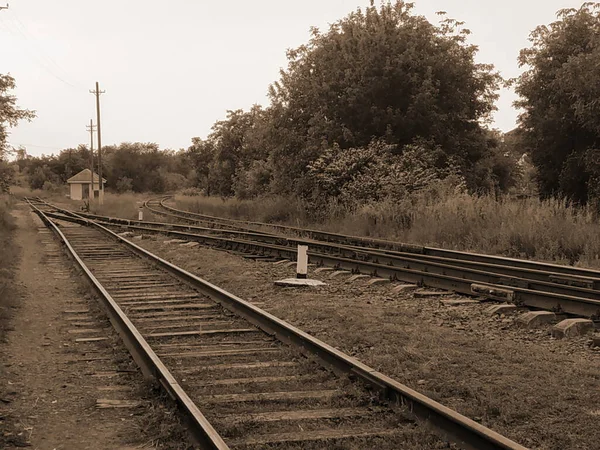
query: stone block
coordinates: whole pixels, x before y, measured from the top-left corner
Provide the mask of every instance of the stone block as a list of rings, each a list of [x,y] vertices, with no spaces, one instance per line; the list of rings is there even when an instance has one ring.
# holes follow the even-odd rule
[[[391,280],[386,278],[375,278],[370,280],[365,284],[368,286],[379,285],[384,284],[391,283]]]
[[[366,278],[370,278],[370,276],[369,275],[361,274],[356,274],[347,279],[347,282],[353,282],[357,280]]]
[[[592,339],[592,347],[596,347],[600,348],[600,336],[594,336]]]
[[[556,319],[555,313],[548,311],[531,311],[521,315],[517,320],[518,325],[525,328],[533,328],[537,327],[554,322]]]
[[[329,267],[320,267],[315,270],[314,273],[319,273],[329,271],[333,271],[336,269]]]
[[[353,273],[350,271],[343,270],[339,270],[331,273],[329,277],[331,279],[335,278],[341,275],[350,275]]]
[[[401,284],[393,287],[392,292],[395,293],[407,293],[412,292],[418,289],[418,286],[414,284]]]
[[[517,311],[517,306],[513,304],[503,304],[499,305],[493,305],[486,309],[486,312],[491,315],[496,315],[516,313]]]
[[[552,328],[552,336],[559,339],[564,338],[581,336],[594,330],[594,324],[592,320],[580,318],[575,318],[571,319],[566,319],[561,321]]]

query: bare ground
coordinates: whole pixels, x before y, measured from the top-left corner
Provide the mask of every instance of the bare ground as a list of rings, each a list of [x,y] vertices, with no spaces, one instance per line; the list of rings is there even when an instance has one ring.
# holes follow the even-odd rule
[[[600,349],[591,348],[590,336],[568,340],[556,340],[551,337],[549,327],[533,330],[518,329],[512,316],[491,317],[486,313],[487,303],[446,307],[438,298],[416,298],[411,294],[392,294],[391,286],[367,287],[363,279],[349,284],[344,276],[329,280],[327,272],[312,276],[328,282],[327,286],[311,290],[274,287],[273,281],[293,275],[294,269],[263,262],[256,262],[208,248],[191,249],[162,242],[168,239],[159,237],[141,241],[144,247],[247,300],[256,302],[268,311],[421,392],[526,446],[536,449],[596,449],[600,440],[600,370]]]
[[[71,270],[53,237],[22,204],[15,212],[18,229],[15,235],[16,245],[20,248],[21,258],[16,271],[17,295],[13,302],[16,306],[5,341],[0,344],[0,448],[79,449],[188,448],[176,415],[168,405],[158,399],[152,387],[145,382],[100,309],[96,300],[89,295],[87,287],[80,282],[79,275]],[[121,407],[98,408],[98,399],[118,400]],[[79,342],[75,339],[101,337],[107,339],[97,342]]]

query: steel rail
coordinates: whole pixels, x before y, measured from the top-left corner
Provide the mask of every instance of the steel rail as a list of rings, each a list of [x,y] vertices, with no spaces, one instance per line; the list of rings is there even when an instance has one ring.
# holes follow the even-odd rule
[[[159,222],[140,221],[87,214],[82,214],[83,217],[101,221],[107,224],[134,226],[149,226],[167,230],[197,232],[206,232],[227,235],[257,242],[288,246],[307,245],[314,249],[320,249],[327,253],[335,253],[341,256],[392,265],[396,263],[405,264],[411,264],[417,261],[424,263],[450,265],[456,267],[463,267],[481,272],[488,272],[491,276],[486,280],[481,280],[489,283],[528,288],[569,295],[581,295],[587,298],[600,300],[600,278],[569,276],[558,273],[526,268],[521,269],[509,266],[440,257],[404,252],[387,251],[306,239],[267,234]]]
[[[600,292],[584,288],[560,285],[547,282],[539,282],[518,278],[508,278],[503,274],[461,267],[435,262],[426,262],[416,259],[395,257],[392,259],[371,261],[360,257],[364,250],[355,254],[353,258],[349,258],[348,254],[334,254],[318,252],[313,250],[308,251],[309,261],[321,265],[327,265],[357,273],[367,273],[377,276],[444,289],[467,295],[481,295],[480,290],[474,290],[474,285],[483,285],[487,290],[502,294],[492,298],[538,309],[544,309],[566,314],[588,317],[594,319],[600,318]],[[289,259],[295,259],[296,249],[285,246],[176,231],[152,228],[143,226],[117,224],[115,225],[142,232],[159,233],[216,246],[270,256]],[[377,253],[371,252],[370,256],[378,257]],[[386,254],[380,254],[381,258],[385,258]],[[67,216],[55,216],[60,219]],[[328,244],[320,243],[323,247]],[[56,215],[48,213],[51,217]]]
[[[118,333],[126,347],[146,378],[155,379],[175,402],[183,413],[192,436],[197,443],[208,449],[225,450],[229,448],[177,381],[127,316],[108,292],[99,282],[80,257],[57,225],[42,211],[26,199],[27,203],[40,218],[47,227],[51,229],[66,249],[69,256],[76,264],[99,297],[111,323]]]
[[[316,240],[341,243],[355,246],[376,248],[398,252],[416,253],[429,256],[464,260],[470,262],[497,264],[519,268],[527,268],[541,271],[545,270],[566,275],[570,275],[583,278],[600,278],[600,271],[550,263],[499,256],[422,246],[385,240],[346,235],[318,230],[301,228],[284,225],[238,220],[206,215],[178,209],[164,204],[165,200],[172,196],[160,197],[160,200],[152,199],[145,202],[145,206],[157,214],[169,215],[164,212],[148,206],[149,201],[159,201],[159,205],[165,209],[189,219],[196,217],[206,221],[214,221],[223,225],[228,224],[237,224],[267,227],[281,231],[295,233],[303,236],[307,235]],[[258,231],[244,228],[249,231]]]
[[[351,258],[358,258],[362,260],[379,262],[383,264],[393,264],[398,261],[401,265],[405,262],[412,263],[416,260],[490,272],[491,276],[489,280],[481,280],[489,283],[520,287],[559,293],[567,295],[581,296],[593,299],[600,299],[600,271],[596,278],[571,275],[567,276],[561,273],[529,268],[517,268],[513,266],[426,255],[410,252],[401,252],[352,246],[265,233],[224,229],[160,222],[142,221],[87,214],[80,214],[81,216],[107,223],[120,225],[151,226],[166,229],[215,233],[279,245],[286,245],[290,246],[303,245],[321,249],[328,253],[335,253]],[[54,208],[66,214],[71,214],[70,211],[48,204]],[[532,284],[530,280],[540,282]]]
[[[339,374],[353,377],[372,387],[386,400],[406,407],[416,417],[429,423],[448,438],[463,448],[473,450],[501,449],[526,450],[523,446],[413,390],[291,325],[248,302],[176,266],[122,237],[102,225],[74,214],[75,217],[65,219],[93,226],[127,247],[135,253],[150,260],[159,267],[171,273],[191,286],[195,289],[279,340],[298,349],[303,354],[317,358],[321,363]]]

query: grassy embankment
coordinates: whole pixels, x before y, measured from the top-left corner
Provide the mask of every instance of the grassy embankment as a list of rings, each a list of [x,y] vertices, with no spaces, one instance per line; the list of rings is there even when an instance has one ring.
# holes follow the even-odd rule
[[[195,196],[175,196],[178,207],[207,214],[238,219],[277,223],[314,228],[354,235],[367,236],[438,247],[600,268],[600,220],[591,208],[577,208],[562,200],[514,199],[451,193],[438,192],[433,195],[417,195],[401,203],[381,202],[351,210],[334,203],[325,206],[327,219],[316,222],[309,217],[307,206],[300,201],[281,198],[254,200],[223,199],[218,198]]]
[[[146,200],[156,196],[156,194],[138,194],[134,193],[114,194],[106,191],[103,205],[99,205],[96,199],[90,206],[90,213],[95,214],[132,219],[137,219],[139,206]],[[65,186],[57,191],[30,190],[24,188],[14,187],[10,190],[17,198],[30,197],[39,197],[44,200],[53,204],[75,211],[81,211],[85,204],[84,200],[72,200],[67,196],[68,190]],[[148,214],[145,212],[145,219]]]
[[[2,255],[0,258],[0,342],[4,340],[6,331],[10,327],[9,322],[11,317],[12,311],[16,304],[15,297],[14,272],[18,256],[18,252],[14,242],[13,235],[15,228],[13,217],[9,214],[12,207],[13,201],[8,195],[0,195],[0,248],[2,248]]]

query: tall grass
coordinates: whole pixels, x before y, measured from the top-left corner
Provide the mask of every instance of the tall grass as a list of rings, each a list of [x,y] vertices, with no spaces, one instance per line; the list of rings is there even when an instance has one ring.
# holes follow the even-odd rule
[[[0,195],[0,245],[2,249],[2,253],[0,259],[0,341],[4,341],[5,333],[9,325],[9,321],[11,316],[11,310],[15,305],[15,299],[14,270],[16,265],[18,254],[13,238],[15,227],[14,221],[10,213],[13,203],[12,199],[6,195]]]
[[[323,205],[319,214],[299,199],[273,198],[250,200],[226,199],[196,196],[176,196],[176,202],[180,208],[217,216],[309,227],[347,234],[374,237],[430,246],[547,261],[590,267],[600,267],[600,223],[597,212],[590,208],[575,207],[564,200],[551,199],[542,201],[534,198],[519,200],[508,197],[477,196],[446,189],[442,187],[415,194],[399,202],[389,200],[350,208],[333,201]]]

